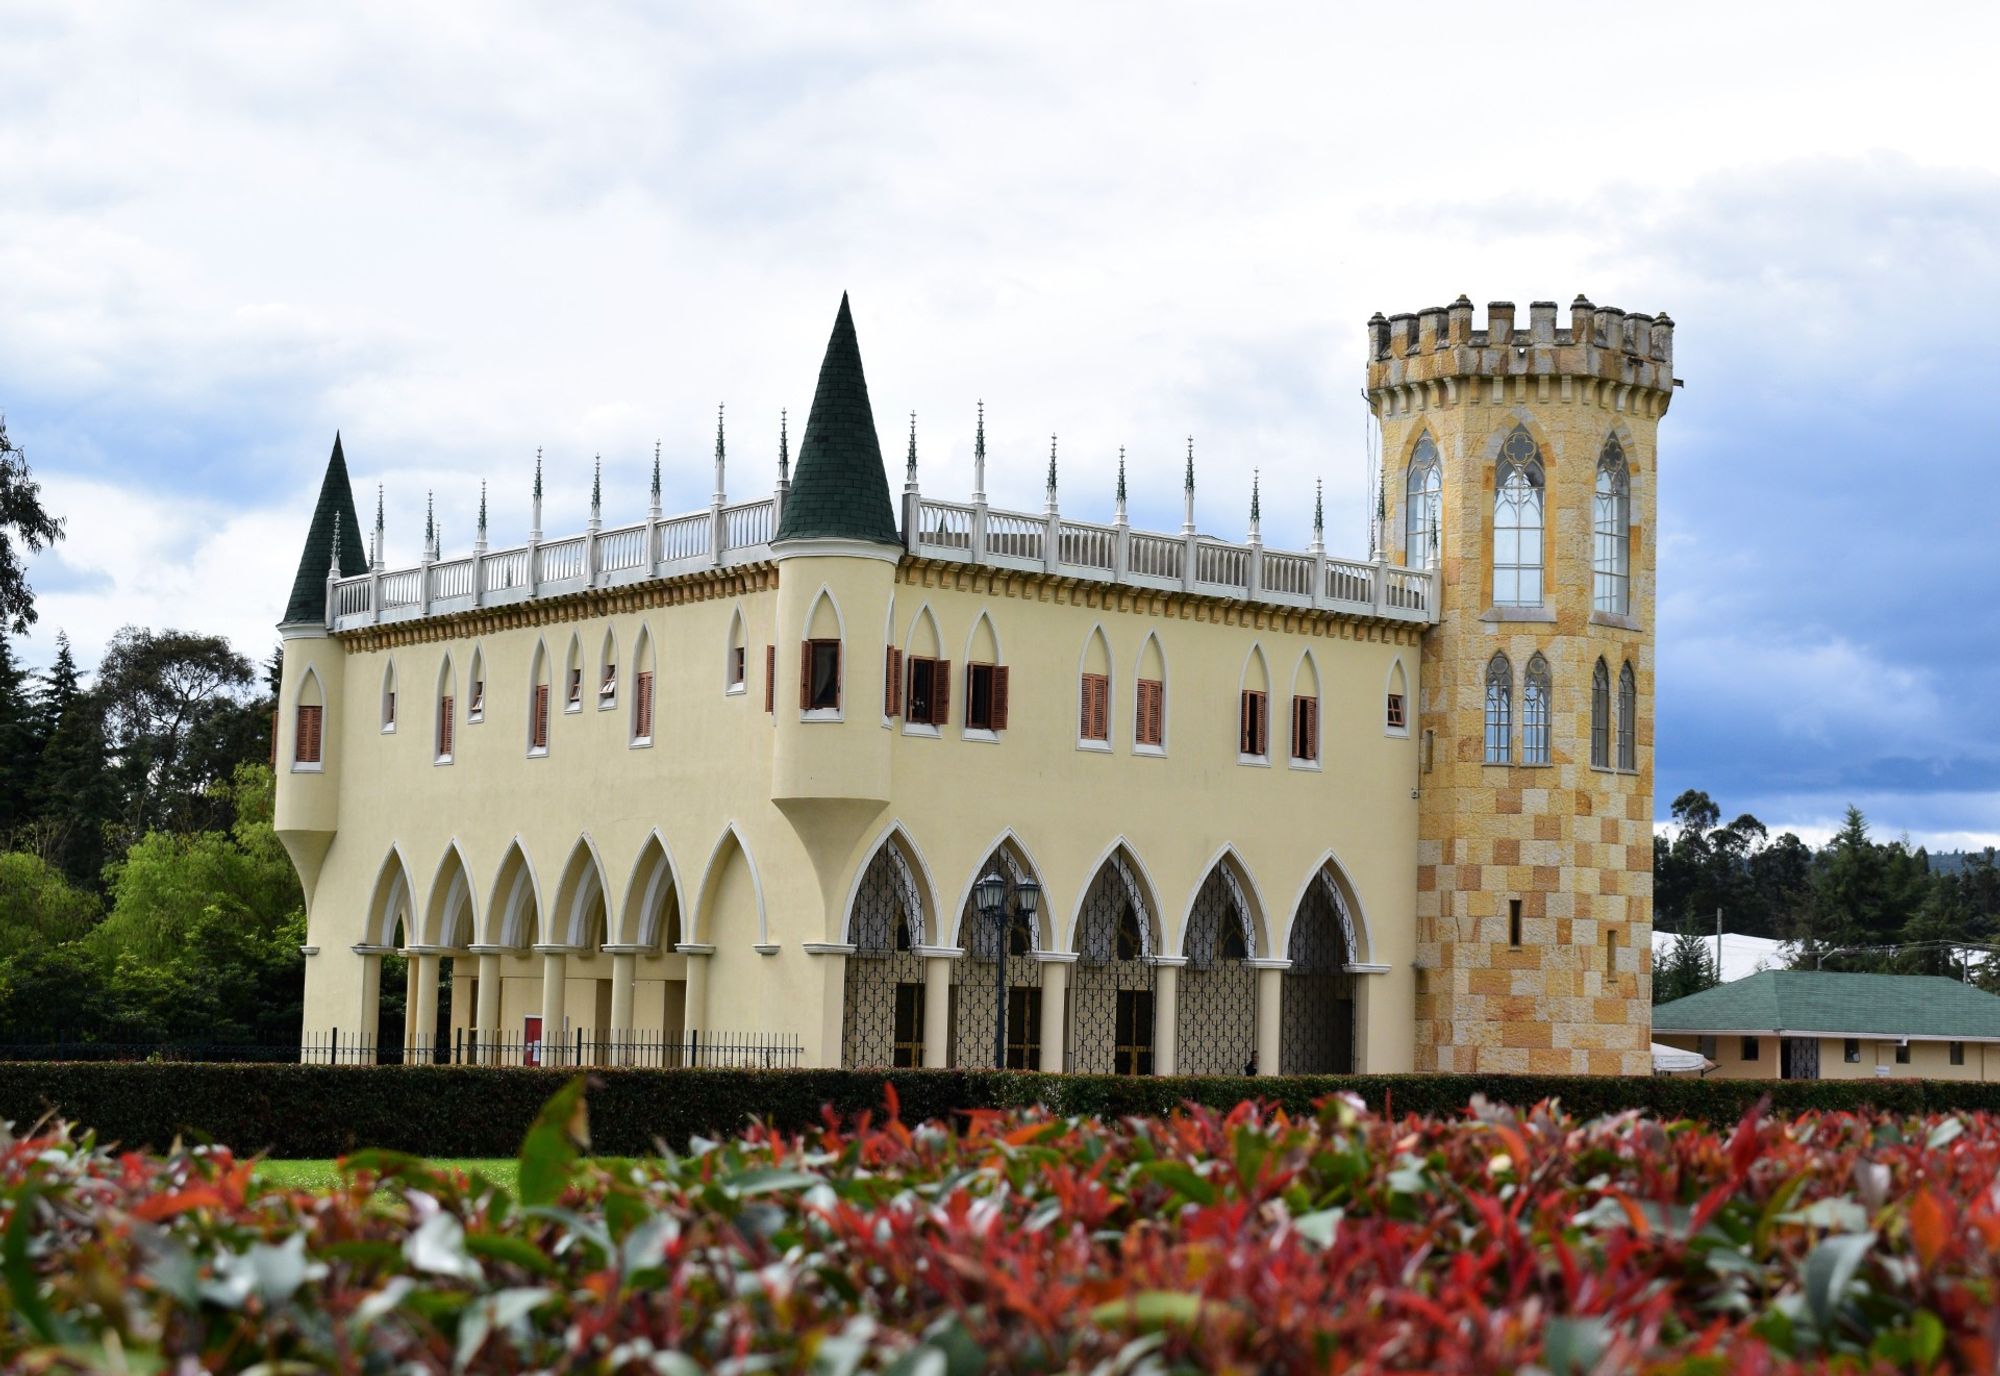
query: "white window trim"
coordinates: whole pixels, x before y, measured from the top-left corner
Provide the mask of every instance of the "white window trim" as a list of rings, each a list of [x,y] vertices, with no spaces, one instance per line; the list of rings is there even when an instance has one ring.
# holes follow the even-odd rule
[[[1308,760],[1293,757],[1288,760],[1289,769],[1300,772],[1323,773],[1323,765],[1318,759]]]
[[[831,708],[808,709],[800,712],[800,721],[804,723],[824,723],[845,721],[843,708]]]
[[[1000,739],[999,735],[995,730],[988,728],[967,726],[962,729],[961,738],[973,742],[998,744]]]
[[[636,749],[643,748],[650,748],[653,744],[653,737],[649,735],[634,735],[628,743],[628,748]]]
[[[1168,753],[1165,745],[1143,744],[1135,742],[1130,750],[1134,757],[1156,758],[1166,758]]]
[[[469,707],[466,719],[467,724],[477,724],[483,721],[484,718],[483,709],[470,709]]]
[[[296,774],[315,774],[324,772],[324,762],[300,762],[294,761],[290,767],[290,772]]]
[[[531,745],[527,751],[527,758],[546,758],[549,754],[549,749],[546,745],[540,746],[535,746]]]
[[[618,705],[617,679],[614,675],[607,692],[605,685],[600,684],[597,696],[597,706],[600,711],[615,709]]]
[[[1264,768],[1271,768],[1270,760],[1268,755],[1253,755],[1239,752],[1237,756],[1237,763],[1241,766]]]
[[[942,733],[934,723],[913,722],[905,721],[902,726],[901,731],[904,736],[927,739],[942,739]]]
[[[747,694],[747,681],[740,681],[727,685],[725,689],[725,696],[742,696]]]
[[[1112,743],[1107,739],[1098,739],[1079,736],[1076,746],[1077,751],[1104,754],[1112,754]]]
[[[385,721],[381,728],[381,734],[386,735],[395,734],[396,730],[396,723],[393,719]]]
[[[450,753],[443,753],[437,755],[434,759],[434,766],[450,766],[454,761],[454,756]]]

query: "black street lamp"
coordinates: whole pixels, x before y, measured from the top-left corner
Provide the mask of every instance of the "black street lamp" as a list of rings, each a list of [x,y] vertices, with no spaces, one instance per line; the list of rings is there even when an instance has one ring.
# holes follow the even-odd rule
[[[996,868],[975,883],[974,898],[979,912],[994,932],[996,981],[995,1069],[1006,1069],[1007,1039],[1008,989],[1006,970],[1011,931],[1006,901],[1009,885]],[[1029,922],[1031,931],[1038,908],[1040,887],[1033,879],[1023,879],[1013,890],[1015,914]]]

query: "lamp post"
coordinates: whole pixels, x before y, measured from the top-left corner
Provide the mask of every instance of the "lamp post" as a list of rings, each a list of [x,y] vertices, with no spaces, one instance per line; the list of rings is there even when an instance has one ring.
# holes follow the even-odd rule
[[[1008,996],[1007,967],[1010,927],[1007,899],[1009,884],[997,869],[987,873],[975,884],[975,902],[980,913],[994,932],[996,983],[995,1069],[1006,1069]],[[1038,909],[1040,886],[1030,878],[1013,886],[1014,912],[1032,925]]]

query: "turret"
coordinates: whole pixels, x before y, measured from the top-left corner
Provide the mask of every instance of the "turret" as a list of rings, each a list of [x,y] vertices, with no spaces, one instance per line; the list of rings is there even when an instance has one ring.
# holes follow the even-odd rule
[[[1523,325],[1512,302],[1491,303],[1483,330],[1463,295],[1450,306],[1369,320],[1368,401],[1382,428],[1382,552],[1388,562],[1436,570],[1439,621],[1425,633],[1419,703],[1418,1068],[1438,1071],[1639,1074],[1649,1073],[1654,535],[1657,424],[1672,399],[1672,321],[1574,301],[1563,325],[1555,301],[1531,302]]]

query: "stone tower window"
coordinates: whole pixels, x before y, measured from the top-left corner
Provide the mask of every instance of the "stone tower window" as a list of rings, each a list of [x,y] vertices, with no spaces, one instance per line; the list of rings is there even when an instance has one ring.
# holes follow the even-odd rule
[[[1509,764],[1512,759],[1512,668],[1504,653],[1496,653],[1488,664],[1485,685],[1485,762],[1489,764]]]
[[[1550,738],[1551,696],[1550,670],[1546,659],[1538,652],[1529,660],[1524,673],[1522,716],[1522,763],[1530,765],[1546,765],[1551,761]]]
[[[1607,440],[1597,466],[1594,507],[1594,611],[1623,617],[1629,610],[1629,533],[1630,511],[1629,475],[1623,450],[1615,436]]]
[[[1607,769],[1611,767],[1611,746],[1610,723],[1611,711],[1609,670],[1604,658],[1598,658],[1593,673],[1591,707],[1591,763],[1594,768]]]
[[[1406,567],[1428,570],[1436,567],[1438,563],[1441,496],[1441,477],[1438,449],[1427,431],[1417,442],[1409,465],[1406,494],[1406,524],[1404,556]]]
[[[1496,472],[1493,548],[1493,601],[1500,606],[1540,606],[1543,601],[1543,527],[1544,469],[1537,445],[1525,429],[1518,425],[1503,444]]]
[[[1623,771],[1636,771],[1636,677],[1628,661],[1621,669],[1618,693],[1618,721],[1617,744],[1618,768]]]

